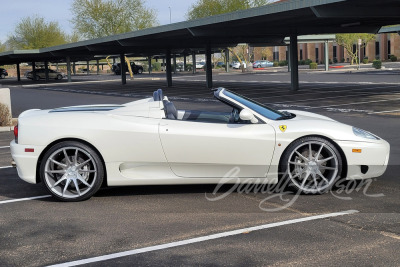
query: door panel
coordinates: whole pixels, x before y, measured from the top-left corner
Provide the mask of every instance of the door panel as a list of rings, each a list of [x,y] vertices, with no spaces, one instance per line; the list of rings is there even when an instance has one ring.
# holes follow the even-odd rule
[[[271,161],[275,145],[275,131],[270,125],[264,124],[227,124],[195,122],[176,120],[163,120],[160,125],[159,129],[162,145],[168,161],[172,169],[177,176],[198,178],[203,177],[223,177],[229,174],[238,177],[265,177]]]

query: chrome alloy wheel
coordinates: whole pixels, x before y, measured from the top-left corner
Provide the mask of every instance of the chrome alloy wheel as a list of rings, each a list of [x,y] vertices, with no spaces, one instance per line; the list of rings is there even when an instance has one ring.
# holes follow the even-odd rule
[[[97,168],[96,163],[92,156],[86,151],[77,147],[70,146],[68,147],[62,147],[51,154],[47,159],[44,170],[44,179],[47,186],[53,194],[62,198],[74,199],[85,195],[93,188],[96,183],[97,178]]]
[[[339,168],[339,161],[336,152],[324,142],[320,142],[315,140],[316,141],[311,141],[305,142],[299,145],[293,150],[288,159],[287,165],[288,175],[292,183],[300,190],[305,193],[309,193],[313,194],[318,193],[323,193],[332,186],[338,176]]]

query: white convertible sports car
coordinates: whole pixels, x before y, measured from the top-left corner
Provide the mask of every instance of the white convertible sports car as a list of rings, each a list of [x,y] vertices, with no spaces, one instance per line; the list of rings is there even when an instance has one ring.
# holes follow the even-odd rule
[[[390,147],[386,141],[366,131],[340,123],[324,116],[302,111],[277,111],[224,88],[214,89],[214,97],[232,108],[230,113],[188,110],[177,110],[160,89],[154,92],[153,97],[121,105],[98,105],[67,107],[50,110],[28,110],[19,115],[18,126],[14,129],[15,139],[11,143],[11,151],[20,177],[30,183],[42,183],[55,198],[65,201],[78,201],[90,198],[103,186],[219,183],[222,177],[233,176],[227,183],[240,181],[275,184],[281,179],[286,179],[290,188],[312,194],[322,193],[330,189],[338,178],[363,179],[381,176],[385,171],[388,163]]]

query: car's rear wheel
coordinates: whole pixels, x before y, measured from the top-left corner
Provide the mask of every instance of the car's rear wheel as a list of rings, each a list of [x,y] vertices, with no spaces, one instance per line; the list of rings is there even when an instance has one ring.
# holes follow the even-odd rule
[[[35,81],[39,81],[40,80],[40,76],[36,75],[34,77]]]
[[[85,200],[91,197],[98,191],[102,184],[104,176],[104,166],[97,152],[90,147],[82,143],[71,141],[67,141],[56,144],[47,151],[42,160],[40,168],[40,176],[45,185],[46,189],[56,198],[62,201],[72,202]]]
[[[137,72],[138,74],[142,74],[143,73],[143,69],[139,68]]]
[[[288,186],[296,192],[301,192],[307,194],[321,194],[330,190],[341,174],[342,168],[342,159],[340,153],[332,143],[324,138],[316,137],[304,137],[292,143],[287,149],[281,160],[280,168],[281,172],[281,178],[288,179]]]
[[[61,74],[58,74],[56,78],[57,80],[61,80],[63,78]]]
[[[1,74],[0,77],[1,79],[5,79],[5,74]]]

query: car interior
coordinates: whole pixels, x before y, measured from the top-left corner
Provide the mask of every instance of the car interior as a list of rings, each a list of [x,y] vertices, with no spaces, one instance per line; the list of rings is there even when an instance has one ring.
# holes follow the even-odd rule
[[[226,124],[231,123],[243,123],[239,117],[239,109],[233,108],[232,112],[214,112],[210,111],[188,110],[178,110],[173,103],[169,101],[168,97],[163,95],[162,89],[158,89],[157,91],[154,91],[153,96],[154,101],[161,101],[164,107],[165,117],[166,119],[188,121],[210,123],[222,123]]]

